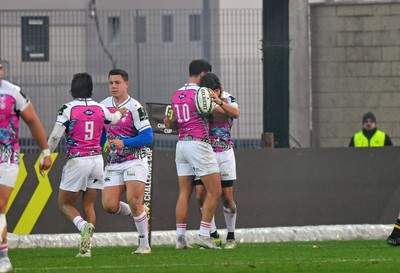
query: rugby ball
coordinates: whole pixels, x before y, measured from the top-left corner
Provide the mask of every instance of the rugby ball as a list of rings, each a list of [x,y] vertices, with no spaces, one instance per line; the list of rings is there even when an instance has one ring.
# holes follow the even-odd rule
[[[195,101],[197,110],[203,115],[207,115],[211,113],[215,106],[215,104],[212,100],[210,96],[210,89],[206,87],[200,87],[196,92]]]

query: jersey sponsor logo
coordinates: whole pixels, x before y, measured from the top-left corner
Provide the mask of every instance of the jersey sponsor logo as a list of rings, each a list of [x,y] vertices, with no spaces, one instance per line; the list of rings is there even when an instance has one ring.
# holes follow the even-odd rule
[[[131,170],[127,171],[127,176],[135,176],[136,174],[134,170]]]
[[[140,121],[147,120],[148,120],[148,115],[145,109],[143,108],[145,107],[142,107],[138,109],[139,117]]]
[[[186,95],[183,93],[182,92],[179,96],[179,100],[180,99],[186,98]]]
[[[85,112],[84,110],[84,114],[88,115],[89,116],[93,115],[95,112],[93,110],[89,109],[88,108]]]
[[[224,177],[225,177],[229,176],[229,172],[227,171],[223,171],[222,173],[221,171],[221,176]]]

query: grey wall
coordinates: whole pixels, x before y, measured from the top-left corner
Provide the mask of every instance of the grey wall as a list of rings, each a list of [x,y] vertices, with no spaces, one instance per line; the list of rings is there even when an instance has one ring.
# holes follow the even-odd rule
[[[311,147],[311,96],[310,79],[309,28],[309,7],[308,0],[293,0],[289,2],[289,25],[290,47],[289,83],[290,89],[290,101],[289,124],[289,132],[292,138],[290,142],[291,146]],[[297,143],[294,143],[294,138]]]
[[[312,83],[313,117],[313,146],[326,147],[339,147],[347,146],[352,135],[361,128],[361,116],[368,111],[373,111],[376,115],[379,128],[387,132],[396,145],[400,145],[400,125],[399,121],[400,109],[400,38],[399,34],[400,26],[400,2],[392,3],[387,1],[363,4],[359,0],[357,4],[316,4],[311,6]]]
[[[288,226],[348,224],[389,224],[396,220],[400,206],[399,196],[400,192],[399,178],[400,174],[400,147],[368,149],[344,148],[304,149],[273,149],[236,151],[238,179],[235,183],[235,198],[238,210],[237,228]],[[178,195],[177,179],[173,152],[155,151],[153,160],[153,191],[152,224],[153,230],[175,230],[175,206]],[[49,176],[53,192],[44,208],[32,233],[53,233],[76,232],[76,228],[62,216],[57,207],[58,188],[62,167],[65,162],[64,155],[59,155]],[[38,183],[33,167],[38,155],[29,154],[23,158],[27,167],[28,176],[7,214],[9,231],[12,232],[29,201]],[[99,196],[96,208],[97,214],[96,232],[113,231],[129,231],[135,229],[132,218],[109,215],[101,208]],[[188,229],[195,229],[199,227],[200,215],[192,196],[191,210],[189,214]],[[224,228],[221,204],[217,210],[217,226]],[[76,206],[80,207],[79,200]]]

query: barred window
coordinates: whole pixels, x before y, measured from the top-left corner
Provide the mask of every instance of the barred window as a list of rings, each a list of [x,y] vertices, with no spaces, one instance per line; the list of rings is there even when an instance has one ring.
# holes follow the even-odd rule
[[[108,39],[109,43],[115,45],[119,45],[121,42],[121,37],[120,22],[120,18],[118,17],[109,17],[108,20]]]
[[[172,15],[164,15],[162,18],[162,32],[163,42],[172,42],[173,40],[173,22]]]
[[[189,15],[189,40],[192,41],[200,41],[201,39],[201,19],[200,15],[196,14],[197,15]]]
[[[49,16],[25,16],[21,18],[21,25],[22,59],[23,62],[49,61]]]
[[[136,22],[135,31],[136,29],[136,42],[139,43],[145,43],[146,41],[146,17],[144,16],[137,16],[135,20]]]

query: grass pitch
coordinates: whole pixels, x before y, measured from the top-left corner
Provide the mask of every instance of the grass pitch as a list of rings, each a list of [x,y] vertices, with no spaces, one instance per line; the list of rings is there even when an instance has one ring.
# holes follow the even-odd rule
[[[238,244],[237,248],[233,250],[204,250],[196,248],[191,250],[175,250],[173,246],[153,246],[151,255],[135,255],[131,254],[137,247],[110,247],[92,248],[92,258],[75,258],[78,248],[60,248],[10,249],[9,253],[15,272],[61,272],[94,272],[98,273],[107,272],[117,273],[122,272],[143,272],[147,273],[158,272],[183,272],[231,273],[240,272],[302,272],[306,273],[321,272],[358,272],[369,273],[397,272],[400,267],[400,248],[386,246],[385,240],[378,241],[369,240],[367,241],[335,241],[313,242],[265,243]]]

